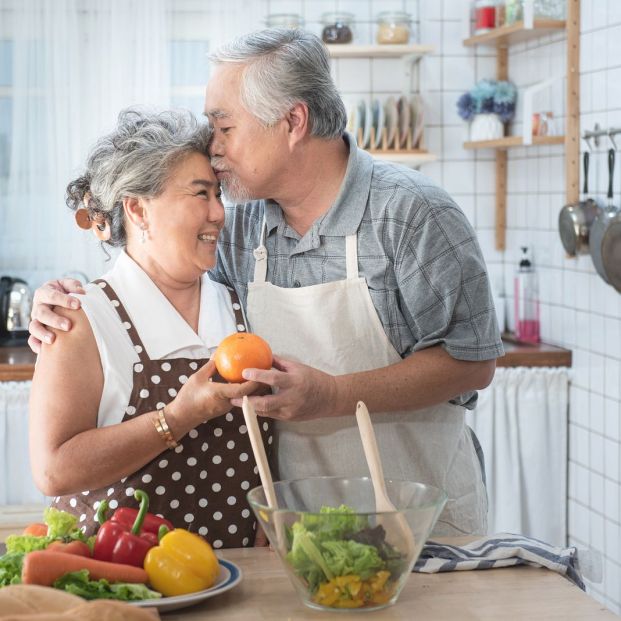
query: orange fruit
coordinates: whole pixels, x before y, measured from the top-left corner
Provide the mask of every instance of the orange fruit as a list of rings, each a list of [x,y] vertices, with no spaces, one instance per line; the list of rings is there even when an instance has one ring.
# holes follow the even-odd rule
[[[238,383],[243,382],[242,371],[247,368],[256,368],[268,370],[272,367],[272,352],[268,343],[256,334],[242,332],[229,335],[219,345],[213,357],[218,373],[229,382]]]

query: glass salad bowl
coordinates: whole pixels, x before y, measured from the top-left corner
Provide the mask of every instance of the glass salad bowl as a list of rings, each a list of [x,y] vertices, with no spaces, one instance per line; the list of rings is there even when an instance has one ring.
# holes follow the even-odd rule
[[[386,480],[388,496],[397,510],[390,512],[376,512],[372,480],[368,478],[317,477],[290,481],[274,482],[278,510],[270,509],[263,487],[254,488],[247,495],[250,504],[304,604],[314,609],[335,611],[341,609],[377,610],[395,603],[422,549],[446,502],[446,494],[440,489],[417,482]]]

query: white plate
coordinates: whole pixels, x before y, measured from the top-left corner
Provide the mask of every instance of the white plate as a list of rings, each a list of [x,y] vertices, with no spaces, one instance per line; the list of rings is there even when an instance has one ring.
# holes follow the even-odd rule
[[[388,148],[393,148],[393,142],[395,139],[397,131],[398,117],[398,113],[396,103],[394,97],[389,97],[384,106],[385,118],[385,124],[387,131],[387,136]]]
[[[358,127],[357,131],[355,135],[357,141],[361,143],[357,145],[361,148],[364,148],[364,138],[366,119],[366,105],[363,99],[359,100],[357,105]],[[363,137],[359,138],[359,133],[361,133]]]
[[[232,562],[219,558],[220,572],[215,584],[211,588],[191,594],[153,599],[127,602],[135,606],[142,607],[153,607],[157,608],[159,612],[166,612],[194,605],[227,591],[238,585],[242,578],[242,573],[240,568]]]
[[[416,97],[416,123],[413,130],[413,148],[420,148],[419,144],[423,136],[424,126],[424,101],[418,94]]]
[[[369,101],[364,101],[365,109],[365,118],[363,136],[363,143],[362,148],[370,148],[374,145],[370,145],[371,129],[373,122],[373,115],[371,105]]]
[[[407,136],[410,131],[410,104],[408,100],[405,96],[401,96],[397,102],[397,106],[399,117],[398,139],[399,147],[405,149],[407,144]]]
[[[412,136],[412,148],[415,149],[416,147],[416,129],[418,114],[418,95],[412,96],[410,101],[411,115],[410,124]]]
[[[376,149],[381,147],[382,131],[384,124],[384,108],[381,102],[377,98],[373,102],[373,124],[375,128],[375,144],[373,145]]]
[[[359,124],[359,120],[358,107],[357,103],[350,102],[347,107],[347,131],[353,135],[357,139],[358,130]]]

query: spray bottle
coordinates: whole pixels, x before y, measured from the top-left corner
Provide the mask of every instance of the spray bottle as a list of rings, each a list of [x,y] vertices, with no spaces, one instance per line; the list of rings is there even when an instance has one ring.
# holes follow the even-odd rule
[[[521,247],[522,253],[514,281],[515,327],[517,340],[535,343],[540,342],[540,321],[537,276],[529,256],[528,247]]]

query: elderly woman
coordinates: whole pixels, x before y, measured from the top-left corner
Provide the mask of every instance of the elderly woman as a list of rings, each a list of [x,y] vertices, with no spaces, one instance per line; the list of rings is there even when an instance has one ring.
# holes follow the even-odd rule
[[[260,482],[242,415],[229,401],[255,391],[258,385],[251,382],[235,385],[218,382],[210,356],[224,336],[247,328],[234,292],[208,278],[205,273],[215,265],[216,242],[224,220],[219,185],[207,157],[210,130],[187,113],[147,114],[130,110],[120,113],[117,129],[97,142],[90,155],[84,175],[68,184],[68,201],[81,228],[91,228],[104,243],[124,248],[108,273],[86,287],[80,310],[55,309],[75,324],[70,332],[57,331],[54,345],[44,345],[36,367],[31,396],[30,444],[34,479],[45,494],[55,496],[54,505],[77,514],[87,533],[96,529],[95,514],[101,500],[106,498],[111,508],[135,504],[132,491],[143,488],[151,497],[151,511],[209,538],[215,548],[253,545],[256,525],[244,498],[247,490]],[[271,443],[269,422],[263,422],[266,444]]]

